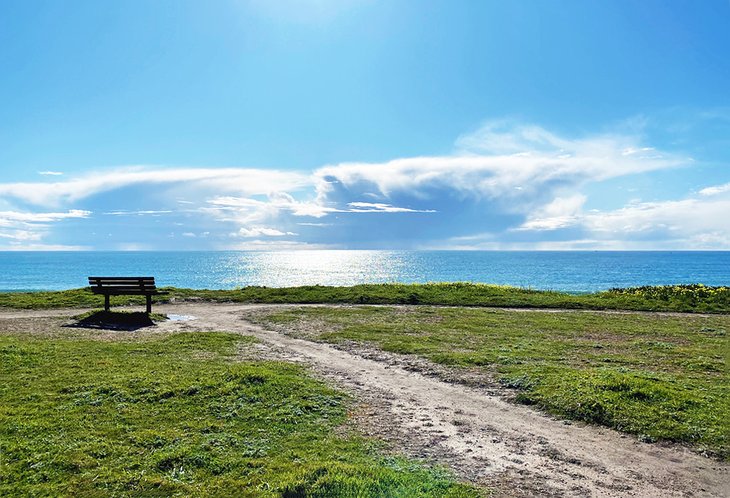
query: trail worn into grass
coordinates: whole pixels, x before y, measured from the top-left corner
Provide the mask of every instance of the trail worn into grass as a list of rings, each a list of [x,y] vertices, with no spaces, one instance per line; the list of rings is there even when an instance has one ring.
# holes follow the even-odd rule
[[[366,431],[393,441],[395,449],[444,463],[466,479],[495,488],[500,496],[635,496],[648,497],[681,496],[730,496],[730,465],[700,456],[681,447],[643,443],[612,430],[557,420],[524,406],[510,404],[493,391],[450,383],[414,370],[386,353],[367,354],[361,349],[350,350],[288,336],[253,324],[245,317],[262,306],[241,305],[185,304],[158,306],[155,311],[196,316],[192,321],[168,321],[154,328],[160,332],[177,331],[232,331],[255,336],[271,345],[286,358],[309,363],[324,376],[351,391],[361,402],[352,419]],[[40,319],[40,313],[28,313],[28,320]]]
[[[730,468],[726,465],[700,456],[677,446],[667,447],[639,442],[612,430],[566,423],[550,418],[527,407],[511,404],[485,391],[443,381],[400,367],[381,354],[372,359],[324,344],[294,338],[257,326],[244,318],[255,306],[236,306],[184,305],[184,314],[199,317],[191,322],[167,322],[160,328],[185,329],[234,330],[253,335],[312,364],[322,373],[350,390],[364,401],[356,416],[368,431],[400,443],[408,452],[442,461],[451,466],[465,478],[497,487],[505,494],[527,495],[544,494],[586,496],[689,496],[726,496],[730,494]]]

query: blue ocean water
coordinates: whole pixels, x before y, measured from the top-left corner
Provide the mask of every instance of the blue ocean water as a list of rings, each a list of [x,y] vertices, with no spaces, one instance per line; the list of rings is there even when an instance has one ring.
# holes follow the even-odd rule
[[[41,290],[59,290],[86,286],[86,276],[155,276],[159,285],[194,288],[227,289],[249,285],[280,287],[303,285],[352,285],[362,283],[464,281],[576,292],[586,292],[618,287],[701,282],[708,285],[730,285],[730,252],[564,252],[420,251],[318,250],[314,251],[257,252],[0,252],[0,291]]]

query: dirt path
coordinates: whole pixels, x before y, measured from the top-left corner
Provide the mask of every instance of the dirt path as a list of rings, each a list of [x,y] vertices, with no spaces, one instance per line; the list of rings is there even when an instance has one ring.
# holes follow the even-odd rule
[[[385,363],[362,357],[325,344],[293,338],[255,325],[245,319],[245,314],[256,307],[237,305],[201,305],[161,306],[163,312],[197,316],[197,320],[182,322],[167,322],[160,327],[167,330],[228,330],[252,335],[293,356],[307,361],[326,376],[351,391],[363,401],[362,409],[356,415],[366,430],[404,445],[407,452],[441,461],[451,466],[465,478],[495,486],[505,494],[524,495],[623,496],[730,496],[730,467],[677,447],[668,448],[640,442],[611,430],[572,424],[550,418],[527,407],[511,404],[480,390],[444,382]]]
[[[246,315],[262,306],[242,305],[183,304],[159,306],[154,310],[170,314],[196,316],[192,321],[168,321],[156,327],[160,331],[229,331],[256,336],[285,358],[309,363],[319,373],[353,393],[361,402],[353,418],[364,431],[393,441],[396,449],[448,465],[464,478],[496,488],[501,496],[617,496],[657,497],[678,496],[730,496],[730,466],[698,455],[682,448],[640,443],[636,439],[611,430],[556,420],[524,406],[511,404],[485,390],[445,382],[389,363],[368,358],[324,344],[291,337],[258,326],[245,319]],[[31,312],[26,317],[42,316],[40,312]],[[53,310],[45,316],[59,316]],[[12,312],[13,318],[23,312]]]

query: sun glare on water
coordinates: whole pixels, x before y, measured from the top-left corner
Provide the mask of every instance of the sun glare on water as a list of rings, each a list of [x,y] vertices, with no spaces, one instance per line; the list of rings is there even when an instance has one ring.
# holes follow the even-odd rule
[[[225,264],[236,269],[230,273],[225,284],[229,286],[256,285],[279,287],[322,284],[346,286],[359,284],[365,281],[374,282],[386,282],[398,280],[406,263],[397,251],[378,251],[360,250],[356,251],[326,250],[307,251],[261,252],[234,253],[230,259]]]

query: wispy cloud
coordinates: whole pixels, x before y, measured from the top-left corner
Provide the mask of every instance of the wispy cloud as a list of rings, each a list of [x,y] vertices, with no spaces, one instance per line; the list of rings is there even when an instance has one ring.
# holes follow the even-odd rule
[[[337,212],[366,213],[434,213],[436,210],[427,209],[427,210],[414,209],[395,206],[385,203],[355,202],[351,202],[347,204],[350,209],[340,210]]]
[[[445,192],[478,199],[507,200],[515,211],[529,210],[558,189],[577,188],[591,182],[599,182],[622,176],[668,169],[691,164],[691,159],[644,146],[636,136],[608,134],[569,139],[557,135],[537,126],[515,126],[500,122],[487,124],[475,132],[459,138],[455,154],[446,156],[402,158],[382,163],[345,163],[321,168],[314,173],[319,179],[318,191],[322,199],[344,191],[355,197],[374,192],[386,199],[402,194],[424,199],[442,196]]]
[[[691,235],[710,232],[721,232],[730,233],[730,219],[727,215],[730,211],[730,198],[706,200],[692,198],[672,201],[638,203],[614,211],[586,213],[581,219],[581,223],[591,230],[597,232],[604,232],[629,235],[636,232],[668,231]]]
[[[240,228],[236,235],[241,237],[252,238],[264,236],[269,237],[295,236],[298,234],[291,232],[284,232],[274,228],[266,227],[260,227]]]
[[[65,212],[36,212],[4,211],[0,212],[0,238],[6,239],[10,239],[17,242],[39,241],[52,229],[50,224],[69,219],[87,218],[91,215],[91,211],[81,210],[70,210]]]
[[[83,251],[93,249],[93,246],[77,245],[49,244],[25,243],[17,242],[7,245],[0,245],[0,251]]]
[[[268,194],[266,200],[254,199],[249,197],[217,196],[206,201],[213,208],[202,208],[201,211],[224,213],[224,219],[231,219],[246,223],[257,221],[276,216],[283,211],[298,217],[305,216],[319,218],[327,215],[333,209],[313,200],[309,201],[296,200],[293,196],[286,192],[277,191]]]
[[[611,247],[653,240],[658,247],[669,240],[694,246],[730,246],[722,234],[730,232],[724,212],[730,212],[730,183],[711,185],[683,198],[658,202],[633,202],[619,208],[596,210],[590,188],[610,180],[640,174],[660,175],[666,170],[695,165],[689,155],[667,152],[644,142],[640,133],[604,133],[570,138],[538,126],[493,121],[457,140],[452,154],[440,156],[408,157],[377,163],[338,163],[307,171],[222,168],[125,167],[51,181],[0,184],[0,202],[11,209],[0,213],[1,237],[15,241],[44,239],[56,223],[72,218],[89,218],[92,210],[107,215],[104,224],[126,223],[134,216],[135,227],[147,226],[149,242],[154,248],[157,239],[178,245],[181,237],[197,247],[315,247],[391,247],[408,240],[411,246],[482,247]],[[176,243],[161,226],[186,226]],[[113,247],[121,247],[128,224],[115,233]],[[111,205],[107,199],[120,199]]]
[[[343,207],[337,207],[335,203],[322,197],[308,201],[300,201],[285,192],[276,192],[268,195],[267,200],[228,196],[222,197],[217,197],[207,201],[213,208],[202,208],[202,211],[213,213],[222,219],[244,223],[248,223],[277,217],[283,212],[296,217],[307,217],[320,218],[335,213],[423,213],[436,212],[432,210],[424,210],[395,206],[385,203],[357,202],[349,202]]]
[[[259,195],[278,190],[296,191],[312,183],[309,176],[301,173],[272,170],[237,168],[167,168],[127,167],[119,169],[94,173],[64,181],[35,183],[24,182],[0,184],[0,196],[17,199],[38,206],[56,206],[81,200],[100,193],[135,185],[154,185],[195,184],[197,190],[210,190],[220,192],[233,192],[246,195]]]
[[[124,216],[142,216],[149,215],[156,216],[173,213],[173,210],[140,210],[134,211],[118,210],[116,211],[104,212],[103,215]]]
[[[700,190],[698,194],[705,196],[712,196],[726,193],[730,193],[730,183],[725,183],[725,184],[714,186],[707,187]]]
[[[20,241],[39,240],[43,237],[41,233],[27,230],[15,230],[13,231],[0,231],[0,237],[3,238],[16,240]]]
[[[92,214],[90,211],[75,209],[64,212],[33,212],[3,211],[0,212],[0,226],[11,226],[18,223],[28,224],[33,223],[39,223],[52,222],[72,218],[85,218]]]
[[[521,226],[516,228],[516,230],[554,230],[571,226],[577,223],[579,215],[581,214],[581,209],[587,198],[584,194],[575,194],[567,197],[557,197],[547,204],[537,209],[530,214],[527,220]]]
[[[59,176],[63,175],[63,172],[56,171],[52,171],[48,170],[49,171],[39,171],[38,173],[39,175],[48,176]]]
[[[613,241],[625,247],[641,241],[645,246],[653,244],[659,248],[671,242],[673,248],[726,248],[730,247],[730,203],[730,189],[722,185],[702,189],[699,196],[658,202],[635,202],[619,209],[603,211],[597,210],[583,212],[581,208],[585,199],[577,196],[567,199],[558,199],[535,214],[520,226],[518,230],[534,231],[549,230],[555,231],[568,228],[578,228],[590,235],[596,240]]]

